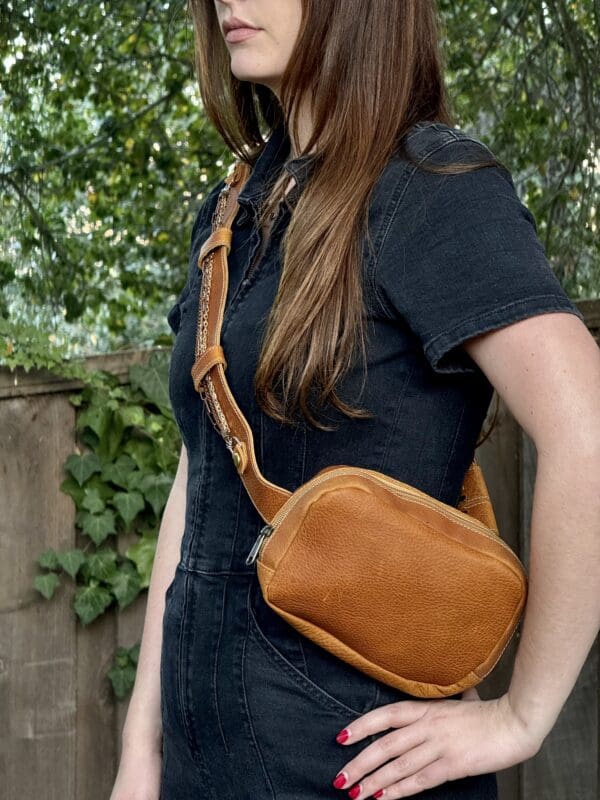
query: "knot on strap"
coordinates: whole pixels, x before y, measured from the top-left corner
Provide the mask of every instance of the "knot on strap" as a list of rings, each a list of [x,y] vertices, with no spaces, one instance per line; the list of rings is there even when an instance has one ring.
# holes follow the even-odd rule
[[[204,259],[212,250],[224,245],[227,249],[227,253],[231,251],[232,232],[231,228],[222,226],[215,229],[205,241],[202,246],[197,261],[199,267],[201,268]]]
[[[196,359],[192,368],[191,373],[196,391],[200,392],[200,384],[205,375],[215,364],[222,363],[226,369],[227,364],[222,346],[220,345],[214,345],[209,347],[201,354]]]

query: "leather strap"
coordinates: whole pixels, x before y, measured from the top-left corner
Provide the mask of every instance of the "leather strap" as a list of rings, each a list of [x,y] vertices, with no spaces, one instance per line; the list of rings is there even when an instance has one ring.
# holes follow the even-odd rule
[[[209,417],[230,451],[236,468],[255,507],[265,522],[269,522],[291,494],[289,490],[272,483],[263,476],[256,461],[252,430],[234,398],[225,377],[226,359],[220,341],[220,336],[228,285],[228,273],[227,256],[231,248],[232,236],[231,226],[239,208],[237,199],[250,173],[250,167],[245,162],[236,161],[225,180],[225,185],[218,198],[212,222],[213,230],[201,248],[197,264],[202,273],[195,354],[196,358],[191,372],[195,387],[205,403]],[[496,531],[498,530],[493,510],[481,469],[474,458],[463,480],[461,500],[458,507]]]
[[[226,227],[219,227],[211,233],[208,239],[202,245],[198,259],[198,265],[201,269],[201,264],[205,257],[214,249],[220,246],[225,245],[228,254],[231,248],[232,230]]]
[[[230,391],[225,375],[226,359],[219,341],[228,286],[227,254],[231,246],[231,226],[238,210],[237,198],[251,170],[244,162],[237,162],[225,180],[225,186],[218,200],[213,219],[213,231],[200,250],[198,266],[202,271],[195,363],[192,368],[193,384],[207,405],[209,416],[231,452],[236,468],[257,511],[267,523],[292,493],[288,490],[271,483],[262,475],[256,460],[252,430]]]

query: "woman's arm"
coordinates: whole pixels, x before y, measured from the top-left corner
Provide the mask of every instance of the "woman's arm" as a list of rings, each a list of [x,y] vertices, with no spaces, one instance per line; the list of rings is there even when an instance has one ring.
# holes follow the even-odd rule
[[[463,346],[481,367],[505,401],[514,417],[536,444],[537,466],[533,498],[530,541],[529,592],[508,697],[515,714],[540,745],[552,728],[575,683],[600,627],[600,349],[581,321],[572,314],[552,313],[536,316],[466,342]]]
[[[341,767],[334,786],[352,789],[353,800],[362,800],[384,789],[383,800],[412,796],[447,781],[504,769],[529,759],[538,752],[572,690],[600,626],[600,350],[580,318],[573,314],[552,312],[532,316],[466,340],[462,345],[494,386],[519,424],[534,440],[538,457],[532,516],[528,596],[510,687],[500,698],[482,701],[472,689],[461,699],[403,700],[376,708],[355,719],[350,719],[338,741],[345,747],[378,732],[382,734]]]
[[[162,731],[160,701],[160,660],[162,640],[162,626],[165,592],[173,577],[179,560],[181,539],[184,528],[186,505],[186,490],[188,466],[186,447],[182,445],[177,472],[163,513],[149,588],[139,657],[134,687],[122,733],[123,749],[161,750]]]

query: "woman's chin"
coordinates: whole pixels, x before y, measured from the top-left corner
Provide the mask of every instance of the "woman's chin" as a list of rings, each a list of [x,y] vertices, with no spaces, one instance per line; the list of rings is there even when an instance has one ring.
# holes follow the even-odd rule
[[[261,84],[273,89],[279,84],[280,76],[275,76],[269,73],[263,73],[256,69],[256,64],[249,66],[243,63],[243,58],[236,59],[235,54],[231,61],[231,72],[239,81],[243,81]]]

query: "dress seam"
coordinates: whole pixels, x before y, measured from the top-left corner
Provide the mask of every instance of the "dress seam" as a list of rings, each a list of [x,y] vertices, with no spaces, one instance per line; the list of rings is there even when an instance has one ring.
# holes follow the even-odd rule
[[[248,639],[250,622],[249,617],[250,594],[253,582],[249,581],[246,597],[246,624],[245,633],[242,646],[241,671],[241,686],[246,716],[251,734],[251,737],[260,763],[264,778],[270,790],[272,800],[276,800],[276,797],[272,781],[266,767],[263,755],[256,736],[247,697],[245,678],[246,656],[246,646]]]

